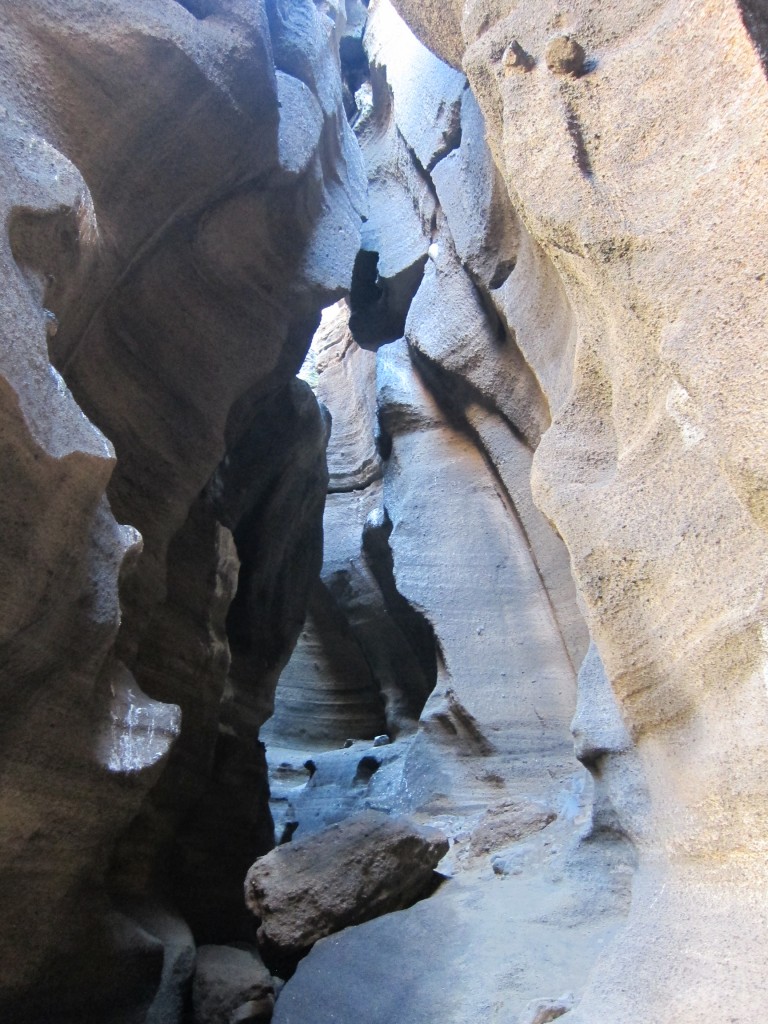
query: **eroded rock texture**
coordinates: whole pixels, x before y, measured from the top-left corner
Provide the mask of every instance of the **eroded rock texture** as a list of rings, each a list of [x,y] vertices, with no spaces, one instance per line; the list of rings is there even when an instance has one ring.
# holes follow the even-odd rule
[[[0,1015],[9,1020],[170,1020],[192,967],[178,905],[200,941],[236,940],[243,925],[242,878],[253,857],[272,843],[258,726],[271,711],[271,692],[303,621],[306,598],[320,564],[327,424],[307,386],[289,382],[301,363],[321,310],[349,288],[365,201],[361,161],[343,110],[337,47],[345,13],[333,4],[213,0],[200,5],[151,0],[135,4],[37,1],[2,5],[0,115],[3,214],[2,517],[0,644],[5,711],[3,721],[0,970]]]
[[[402,1014],[412,1021],[482,1021],[512,1017],[543,991],[577,988],[626,911],[631,854],[617,836],[579,846],[590,799],[575,761],[569,728],[575,704],[576,671],[589,647],[563,543],[534,504],[529,483],[533,454],[550,422],[547,400],[493,297],[514,268],[520,230],[484,139],[484,121],[462,75],[444,66],[415,41],[388,3],[372,5],[363,39],[370,66],[372,107],[361,88],[356,126],[372,185],[363,245],[378,260],[367,305],[352,286],[350,325],[329,317],[310,374],[340,429],[332,431],[328,462],[339,464],[343,449],[362,468],[365,451],[378,451],[377,481],[328,496],[323,583],[343,611],[346,635],[357,639],[386,709],[390,744],[376,747],[371,729],[340,751],[349,705],[341,684],[352,658],[332,669],[311,658],[310,636],[304,637],[280,684],[268,741],[290,748],[274,752],[275,805],[285,824],[280,837],[297,842],[365,806],[393,812],[406,811],[445,830],[453,848],[444,870],[454,876],[425,902],[318,942],[276,1002],[278,1022],[385,1021]],[[400,697],[386,683],[380,653],[395,642],[379,628],[376,648],[366,647],[358,610],[370,602],[365,567],[372,569],[391,621],[422,624],[421,640],[411,650],[432,656],[428,690],[413,672],[399,671]],[[393,297],[408,300],[402,338],[391,340]],[[359,366],[353,388],[344,387],[329,355],[335,348],[343,366]],[[548,324],[544,299],[534,295],[530,317],[554,333],[564,324]],[[364,395],[375,388],[378,423],[372,427]],[[410,727],[392,720],[392,709],[409,707]],[[556,936],[556,921],[569,921],[567,941]],[[310,714],[321,701],[327,730]],[[416,81],[428,85],[414,97]]]
[[[352,333],[362,346],[376,347],[384,509],[396,591],[433,628],[437,674],[414,737],[397,742],[356,795],[358,802],[409,809],[446,825],[454,845],[455,879],[414,909],[321,942],[301,965],[276,1006],[279,1021],[391,1020],[406,993],[410,1021],[540,1019],[651,1021],[670,1012],[690,1023],[712,1016],[746,1021],[768,998],[760,967],[766,942],[764,836],[766,733],[764,719],[765,522],[762,514],[766,429],[762,342],[767,318],[760,214],[766,174],[764,28],[754,5],[657,3],[628,5],[393,4],[447,66],[418,47],[386,0],[371,4],[363,42],[370,62],[370,91],[360,90],[356,126],[371,178],[371,209],[350,302]],[[314,777],[293,800],[299,829],[317,827],[309,801],[327,815],[326,793],[357,785],[340,754],[317,756]],[[471,966],[447,939],[424,972],[402,966],[435,934],[476,935]],[[532,803],[545,827],[504,837],[504,809]],[[576,754],[593,775],[585,802],[578,774],[568,781],[568,725],[572,709]],[[488,896],[480,865],[484,854],[503,888]],[[351,980],[357,970],[370,979],[370,1001]],[[401,971],[396,1006],[383,979]],[[570,929],[569,954],[549,924]],[[461,994],[449,983],[458,962],[463,966]],[[469,908],[488,898],[481,927]],[[360,764],[377,753],[353,747]]]
[[[434,868],[448,850],[448,841],[435,830],[419,828],[407,819],[367,810],[327,829],[274,850],[255,863],[246,877],[245,894],[249,909],[260,919],[259,938],[267,949],[285,955],[297,954],[307,950],[317,940],[347,927],[409,905],[433,885]]]
[[[5,698],[0,790],[0,1017],[24,1024],[181,1024],[182,1019],[264,1021],[280,988],[255,954],[256,926],[241,897],[244,874],[278,841],[298,844],[267,856],[304,865],[281,879],[298,912],[365,872],[365,840],[337,859],[326,841],[368,809],[389,829],[403,812],[447,835],[446,881],[429,899],[374,919],[362,886],[333,927],[364,921],[320,939],[277,998],[274,1020],[283,1024],[582,1022],[751,1021],[765,1013],[766,628],[766,434],[764,214],[766,187],[766,17],[760,2],[639,0],[630,3],[360,0],[6,1],[0,27],[0,177],[3,346],[0,351],[0,683]],[[277,824],[268,807],[267,756]]]
[[[643,854],[630,928],[601,966],[575,1019],[650,1020],[660,1009],[692,1021],[707,1013],[747,1020],[754,995],[764,1007],[768,994],[756,972],[757,950],[766,943],[765,918],[756,909],[765,884],[762,818],[766,804],[764,648],[766,384],[761,351],[767,315],[759,210],[766,176],[765,108],[768,96],[760,52],[762,18],[735,3],[600,5],[455,5],[462,31],[449,33],[448,19],[425,19],[422,6],[399,0],[395,6],[450,57],[458,53],[487,120],[489,142],[522,225],[516,267],[498,293],[500,307],[547,398],[552,420],[533,461],[534,494],[568,546],[583,608],[639,757],[651,797],[642,815],[613,775],[614,747],[596,740],[587,756],[616,788],[617,811]],[[558,348],[528,329],[517,297],[546,279],[560,283],[553,316],[564,325]],[[586,52],[581,67],[566,69],[549,58],[554,36],[572,37]],[[503,58],[513,44],[532,58],[524,70]]]

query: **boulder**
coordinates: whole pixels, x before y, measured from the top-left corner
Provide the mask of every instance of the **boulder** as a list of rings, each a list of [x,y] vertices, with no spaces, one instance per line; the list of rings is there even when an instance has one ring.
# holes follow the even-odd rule
[[[408,906],[431,889],[435,866],[448,850],[448,841],[436,830],[422,828],[409,819],[368,810],[318,833],[277,848],[257,861],[249,871],[245,884],[246,904],[261,921],[259,937],[263,945],[286,955],[302,953],[319,939],[342,929]]]
[[[208,945],[198,949],[197,966],[193,984],[193,1024],[230,1024],[247,1021],[268,1020],[274,1006],[274,995],[272,978],[256,951],[251,948]]]

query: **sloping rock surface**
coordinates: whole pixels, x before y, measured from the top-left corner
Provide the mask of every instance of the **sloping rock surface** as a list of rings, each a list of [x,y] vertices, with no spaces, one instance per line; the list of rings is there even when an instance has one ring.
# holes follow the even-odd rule
[[[605,723],[605,698],[579,700],[598,713],[586,730],[579,715],[578,752],[596,776],[598,817],[631,837],[640,854],[635,900],[626,931],[601,961],[572,1020],[650,1021],[671,1011],[691,1023],[709,1016],[748,1021],[751,1001],[768,1006],[766,985],[753,980],[768,936],[765,916],[755,910],[766,887],[764,817],[768,804],[765,663],[767,388],[761,353],[768,311],[763,255],[768,93],[764,53],[766,17],[755,5],[722,0],[693,7],[679,0],[629,4],[474,2],[438,5],[398,0],[393,4],[427,45],[465,71],[486,124],[488,144],[518,224],[508,235],[507,271],[487,297],[540,387],[550,419],[534,448],[532,495],[567,547],[581,610],[615,698],[616,723]],[[478,432],[503,465],[512,450],[483,425],[493,362],[464,367],[449,349],[447,368],[478,387]],[[462,206],[454,182],[438,163],[433,173],[449,227]],[[454,229],[456,253],[482,286],[482,250]],[[579,688],[603,685],[590,663]],[[432,333],[410,342],[429,355]],[[446,157],[464,175],[461,150]],[[560,598],[552,606],[574,623]]]

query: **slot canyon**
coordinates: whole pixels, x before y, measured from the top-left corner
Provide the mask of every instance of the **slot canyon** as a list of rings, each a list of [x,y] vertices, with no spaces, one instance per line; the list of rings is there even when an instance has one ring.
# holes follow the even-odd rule
[[[0,687],[0,1021],[10,1024],[465,1024],[750,1024],[768,1013],[768,5],[748,0],[0,0],[0,266]]]

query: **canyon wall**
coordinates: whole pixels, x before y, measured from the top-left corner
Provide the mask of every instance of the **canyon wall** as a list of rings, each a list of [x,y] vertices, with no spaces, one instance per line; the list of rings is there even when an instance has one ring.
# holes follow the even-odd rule
[[[748,1019],[752,998],[764,1007],[767,992],[756,961],[766,942],[765,891],[766,730],[765,725],[766,418],[764,229],[761,208],[766,180],[765,18],[753,4],[662,2],[612,5],[517,3],[427,5],[396,0],[398,10],[436,53],[466,73],[486,120],[488,141],[518,222],[517,258],[496,303],[545,396],[550,419],[533,459],[533,497],[567,545],[580,605],[619,704],[632,747],[588,734],[577,717],[576,746],[610,791],[622,827],[641,853],[628,930],[599,966],[576,1017],[580,1020],[649,1020],[660,1011],[684,1019]],[[549,332],[529,330],[529,296],[547,284]],[[639,802],[627,790],[621,763],[635,757],[649,797]]]
[[[322,309],[348,291],[366,202],[362,162],[344,113],[337,50],[344,12],[329,4],[227,1],[178,3],[156,0],[134,3],[3,3],[1,108],[3,179],[2,518],[0,661],[3,692],[0,1015],[9,1020],[145,1021],[163,972],[166,1013],[190,978],[196,941],[244,938],[243,875],[254,858],[273,844],[258,726],[270,713],[271,693],[303,622],[307,597],[320,566],[328,423],[307,386],[294,381]]]
[[[750,1020],[768,1008],[765,821],[768,795],[766,536],[765,213],[767,166],[766,16],[757,3],[640,0],[627,4],[317,0],[65,0],[0,1],[2,259],[0,677],[5,697],[0,784],[0,1017],[22,1024],[165,1024],[266,1021],[282,1024],[611,1022]],[[334,839],[360,810],[439,828],[442,881],[372,921],[362,895],[298,965],[255,948],[270,926],[247,910],[242,886],[256,859],[297,834],[304,902],[333,875]],[[373,847],[345,853],[373,885],[384,860]]]
[[[465,933],[478,953],[469,963],[446,938],[407,982],[409,1020],[534,1020],[538,1000],[575,1021],[649,1021],[669,1012],[684,1020],[745,1019],[768,999],[760,965],[768,934],[765,911],[765,523],[762,514],[766,425],[762,347],[766,318],[761,195],[766,183],[765,82],[758,13],[732,4],[643,4],[627,9],[512,4],[394,5],[445,64],[417,44],[386,0],[371,4],[364,40],[371,75],[353,120],[368,166],[371,208],[349,303],[351,333],[363,348],[376,348],[383,507],[368,523],[385,522],[397,590],[432,626],[438,653],[436,683],[409,744],[396,798],[446,829],[454,845],[453,904],[448,887],[395,921],[368,924],[314,950],[278,1001],[277,1020],[298,1024],[318,1013],[325,1020],[389,1020],[398,1007],[379,985],[355,989],[353,963],[382,960],[390,977],[418,955],[431,934]],[[556,796],[582,784],[558,758],[571,716],[575,753],[592,775],[587,826],[559,871],[543,869],[530,841],[490,857],[498,874],[527,879],[514,910],[497,890],[494,904],[468,858],[489,824],[474,817],[480,804],[502,818],[516,799],[537,800],[556,809],[559,829],[569,817]],[[563,965],[555,939],[536,926],[559,915],[569,930],[604,921],[603,935],[570,933],[584,960]],[[345,777],[331,757],[296,804],[299,827],[313,827],[311,800]],[[326,515],[326,567],[365,555],[365,539],[337,549],[337,517]],[[385,802],[387,762],[378,768],[365,799]],[[517,967],[514,982],[495,974],[496,956]],[[334,383],[321,375],[316,389],[334,409]],[[484,791],[482,770],[503,780],[496,794]],[[483,926],[474,924],[467,900],[483,906]],[[560,903],[551,894],[564,882],[576,890]],[[493,948],[502,915],[505,953]],[[449,981],[461,962],[460,993]],[[632,894],[621,890],[629,868]],[[567,986],[576,998],[557,1003]],[[540,913],[520,911],[531,899]]]

